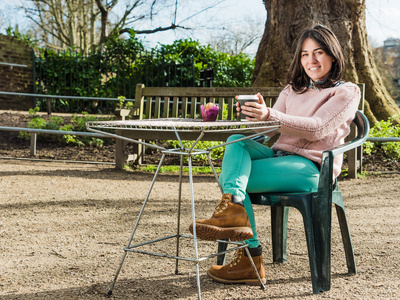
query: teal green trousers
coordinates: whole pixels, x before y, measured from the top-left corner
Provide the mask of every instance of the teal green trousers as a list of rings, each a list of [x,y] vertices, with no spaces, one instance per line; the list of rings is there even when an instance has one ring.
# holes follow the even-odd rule
[[[277,157],[274,150],[250,139],[248,139],[226,145],[222,166],[222,171],[219,177],[219,180],[224,193],[230,193],[241,197],[244,201],[244,206],[249,218],[250,223],[253,231],[253,238],[246,241],[250,248],[258,247],[260,245],[257,234],[253,208],[248,193],[269,192],[304,192],[315,191],[318,185],[319,175],[319,170],[312,161],[301,156],[295,155],[281,156]],[[242,135],[233,135],[228,138],[228,142],[244,137]]]

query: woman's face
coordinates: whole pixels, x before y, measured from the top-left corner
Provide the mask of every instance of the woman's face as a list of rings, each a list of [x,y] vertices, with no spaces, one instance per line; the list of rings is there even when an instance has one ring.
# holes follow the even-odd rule
[[[301,63],[307,75],[315,82],[323,80],[330,70],[334,61],[334,59],[323,51],[319,44],[312,39],[308,38],[302,43],[301,59]]]

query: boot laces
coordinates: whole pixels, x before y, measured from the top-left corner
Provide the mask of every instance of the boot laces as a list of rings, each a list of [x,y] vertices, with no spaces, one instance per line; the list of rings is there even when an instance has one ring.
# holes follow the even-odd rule
[[[216,215],[223,212],[226,208],[228,208],[229,197],[228,195],[224,195],[221,201],[216,208],[214,214]]]
[[[243,255],[243,248],[242,248],[235,251],[233,260],[229,263],[230,267],[232,267],[238,264],[240,261]]]

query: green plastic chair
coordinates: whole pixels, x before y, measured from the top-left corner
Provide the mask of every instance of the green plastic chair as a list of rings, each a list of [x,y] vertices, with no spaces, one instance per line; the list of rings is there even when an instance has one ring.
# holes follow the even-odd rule
[[[353,248],[342,196],[336,181],[333,185],[333,160],[335,156],[360,146],[364,143],[368,136],[369,130],[369,123],[362,111],[357,111],[354,121],[358,132],[356,138],[334,149],[323,152],[319,184],[317,192],[311,193],[259,193],[249,194],[252,204],[271,206],[271,222],[272,240],[273,262],[282,263],[286,261],[286,248],[288,215],[289,207],[294,207],[302,213],[307,243],[312,284],[314,294],[330,290],[331,284],[331,227],[332,203],[335,204],[347,261],[348,273],[356,273],[356,269]],[[219,242],[217,251],[222,252],[227,248],[227,243]],[[217,264],[222,265],[225,260],[225,253],[217,256]]]

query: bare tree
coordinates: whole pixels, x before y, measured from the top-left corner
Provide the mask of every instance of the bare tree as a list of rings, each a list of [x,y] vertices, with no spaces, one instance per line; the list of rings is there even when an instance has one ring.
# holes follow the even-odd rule
[[[0,11],[0,27],[3,27],[6,23],[6,19],[4,15],[4,12],[2,11]]]
[[[365,0],[329,0],[325,1],[313,0],[272,0],[264,2],[268,16],[265,26],[264,34],[258,50],[253,81],[253,86],[282,85],[285,81],[285,76],[294,51],[292,46],[295,39],[303,30],[317,24],[322,24],[332,29],[338,37],[344,51],[347,62],[347,69],[345,79],[357,83],[366,83],[366,99],[365,112],[372,124],[378,120],[386,119],[396,114],[400,113],[399,109],[387,91],[376,67],[368,41],[365,22]]]
[[[87,52],[91,44],[96,43],[96,37],[95,28],[99,13],[94,5],[94,0],[71,0],[67,1],[59,0],[31,0],[31,4],[25,7],[27,17],[33,21],[42,31],[43,40],[50,46],[61,48],[70,47],[76,47],[82,51]]]
[[[100,39],[99,44],[104,43],[108,35],[109,15],[111,11],[117,4],[119,0],[95,0],[98,8],[100,12],[101,18],[100,17],[101,22]],[[134,1],[128,1],[132,3],[127,5],[126,6],[122,16],[118,18],[117,22],[114,25],[111,34],[117,32],[124,33],[124,28],[130,20],[129,19],[134,9],[138,8],[139,6],[143,4],[143,0],[136,0]],[[145,17],[142,13],[137,17],[133,17],[133,19],[141,19]]]
[[[128,32],[135,32],[135,34],[150,34],[163,31],[179,29],[187,29],[183,24],[192,17],[207,10],[226,0],[213,0],[206,3],[200,11],[194,11],[191,16],[179,20],[178,13],[182,7],[179,0],[29,0],[31,5],[27,5],[25,9],[27,17],[33,21],[44,33],[44,37],[47,41],[49,45],[62,48],[69,47],[76,47],[82,51],[86,52],[95,47],[104,43],[108,36],[115,34],[122,34]],[[160,20],[166,18],[170,20],[170,24],[163,26],[157,26],[150,28],[141,28],[139,22],[145,20]],[[171,16],[158,17],[167,10]],[[118,13],[111,13],[119,8]],[[184,5],[191,4],[186,1]]]
[[[233,27],[225,27],[221,30],[218,30],[217,34],[212,36],[208,39],[208,43],[219,51],[233,55],[237,55],[245,52],[252,46],[257,45],[260,41],[262,37],[263,33],[263,21],[254,19],[245,18],[244,20],[238,23]]]

